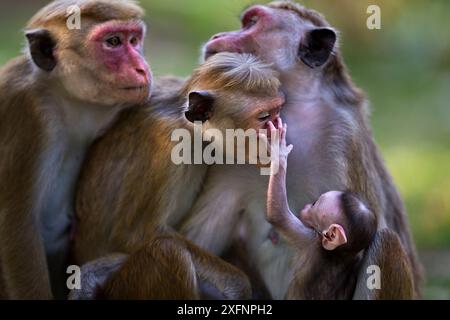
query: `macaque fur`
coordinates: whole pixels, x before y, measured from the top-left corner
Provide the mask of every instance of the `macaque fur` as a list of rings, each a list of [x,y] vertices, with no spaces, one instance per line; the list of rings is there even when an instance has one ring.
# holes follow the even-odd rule
[[[74,208],[75,183],[87,149],[94,139],[106,129],[119,111],[145,101],[149,98],[152,77],[148,66],[143,57],[143,39],[145,35],[145,24],[141,21],[144,12],[134,1],[79,0],[75,3],[80,7],[82,16],[82,28],[78,30],[69,30],[66,25],[66,10],[74,1],[59,0],[51,3],[39,11],[28,23],[25,32],[28,42],[27,53],[9,62],[0,72],[0,237],[0,296],[12,299],[48,299],[54,296],[61,298],[66,296],[65,279],[65,268],[69,251],[69,237]]]
[[[123,113],[114,127],[94,145],[80,179],[77,201],[77,224],[74,248],[77,263],[82,264],[115,252],[129,253],[130,257],[118,271],[114,273],[95,297],[147,299],[154,298],[190,299],[201,298],[203,285],[209,286],[223,298],[250,298],[250,287],[247,278],[241,271],[199,248],[172,231],[188,211],[201,188],[208,165],[174,164],[171,159],[171,152],[178,143],[170,140],[174,129],[187,129],[193,137],[193,125],[186,118],[204,121],[204,126],[221,129],[248,128],[261,129],[265,123],[258,118],[260,114],[277,114],[283,102],[278,90],[280,83],[274,71],[251,56],[226,53],[212,58],[199,68],[180,90],[165,90],[182,84],[179,80],[167,78],[157,81],[154,94],[149,105]]]
[[[358,272],[364,262],[363,258],[364,250],[371,250],[371,256],[379,256],[372,263],[380,268],[379,281],[375,299],[414,299],[413,279],[408,259],[396,234],[387,229],[377,232],[377,216],[359,199],[358,195],[348,192],[330,191],[322,195],[312,204],[306,205],[297,216],[289,208],[286,187],[287,159],[294,146],[286,144],[287,127],[279,118],[275,126],[269,122],[271,132],[270,137],[275,137],[278,131],[279,140],[278,165],[273,165],[267,193],[267,221],[273,225],[276,240],[281,235],[291,247],[297,250],[294,267],[294,277],[288,289],[287,297],[294,299],[310,300],[327,299],[351,299],[355,294]],[[397,276],[393,274],[393,266],[400,267]]]
[[[384,260],[383,265],[389,265],[391,269],[411,269],[414,276],[414,290],[420,297],[421,268],[411,237],[403,204],[373,140],[368,117],[368,108],[363,94],[351,81],[338,48],[336,33],[320,14],[289,1],[277,1],[264,6],[252,6],[242,14],[242,30],[221,33],[213,37],[205,46],[204,54],[206,59],[219,52],[251,52],[267,63],[273,63],[275,69],[279,72],[286,101],[281,114],[289,126],[288,141],[294,144],[295,148],[289,160],[290,171],[287,184],[290,207],[296,212],[328,190],[348,190],[357,194],[377,215],[380,229],[389,228],[400,240],[401,246],[392,246],[392,250],[403,247],[409,257],[405,260]],[[237,236],[247,244],[248,259],[254,262],[273,298],[293,298],[292,292],[288,290],[297,262],[292,258],[299,249],[294,250],[284,243],[274,246],[268,236],[272,227],[265,219],[266,187],[269,179],[260,176],[256,167],[213,166],[208,172],[203,190],[195,204],[180,227],[180,232],[205,249],[220,256]],[[383,252],[374,250],[384,248],[376,245],[366,252],[366,261],[375,261],[386,258]],[[355,299],[380,297],[366,289],[355,291]],[[366,281],[366,265],[362,265],[357,287],[361,289]],[[409,285],[405,284],[405,297],[409,295]],[[404,296],[401,291],[395,291],[399,298]],[[398,278],[392,277],[387,281],[395,282]],[[389,289],[387,285],[384,289],[389,297]],[[404,256],[401,251],[395,251],[400,257]]]
[[[289,205],[295,212],[327,190],[349,190],[361,196],[377,216],[380,230],[371,246],[365,253],[354,299],[400,298],[411,289],[401,280],[394,291],[387,287],[381,293],[368,291],[365,286],[367,265],[379,263],[387,269],[414,274],[414,291],[419,294],[421,279],[421,269],[410,234],[403,204],[373,140],[368,118],[368,110],[363,94],[351,81],[336,43],[336,34],[321,15],[291,2],[277,1],[265,6],[254,6],[245,11],[242,17],[244,27],[238,31],[221,33],[213,37],[205,46],[205,58],[208,59],[219,52],[250,52],[273,66],[279,72],[286,103],[281,114],[290,127],[288,141],[295,143],[295,149],[289,161],[290,173],[288,177]],[[219,257],[236,241],[246,244],[247,259],[256,267],[255,273],[259,273],[273,298],[295,298],[295,292],[289,292],[298,262],[292,258],[298,253],[284,243],[274,246],[268,236],[271,226],[265,219],[265,201],[268,179],[260,176],[258,168],[251,166],[210,166],[199,197],[188,214],[169,215],[169,223],[196,244]],[[80,206],[87,205],[82,199],[93,195],[92,203],[107,195],[107,204],[86,209],[91,212],[120,212],[122,221],[135,221],[133,212],[156,207],[151,197],[140,191],[142,186],[154,180],[144,168],[129,161],[105,163],[105,159],[120,159],[121,152],[111,151],[90,159],[107,173],[97,180],[95,172],[86,171],[85,180],[92,180],[90,188],[80,188]],[[175,89],[179,83],[155,88],[156,95],[153,104],[165,108],[180,98]],[[157,186],[163,190],[159,198],[185,203],[188,208],[199,190],[191,193],[191,182],[181,195],[174,189]],[[136,150],[147,146],[145,140],[136,138],[130,133],[125,143],[135,145]],[[115,187],[132,174],[135,181],[128,180],[120,190],[98,186],[98,181]],[[130,229],[123,222],[113,234],[122,234],[125,240]],[[135,168],[125,175],[115,170],[126,165]],[[392,272],[385,272],[387,283],[396,281]],[[397,239],[396,245],[385,245],[385,238]],[[181,181],[161,180],[164,185],[172,183],[178,186]],[[151,153],[150,159],[159,162],[160,154]],[[152,139],[158,133],[152,132],[145,139]],[[106,191],[95,196],[96,188]],[[398,260],[392,259],[395,255],[403,258]],[[124,140],[110,138],[115,142]]]

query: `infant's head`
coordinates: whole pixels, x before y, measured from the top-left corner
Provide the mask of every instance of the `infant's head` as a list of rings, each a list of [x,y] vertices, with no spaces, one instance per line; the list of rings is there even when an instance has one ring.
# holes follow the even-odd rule
[[[342,252],[357,253],[363,249],[367,248],[371,242],[377,230],[377,219],[374,213],[353,193],[348,192],[330,191],[320,196],[316,202],[308,205],[301,211],[300,216],[301,221],[307,226],[315,230],[320,234],[323,248],[327,250],[333,250],[337,249]]]

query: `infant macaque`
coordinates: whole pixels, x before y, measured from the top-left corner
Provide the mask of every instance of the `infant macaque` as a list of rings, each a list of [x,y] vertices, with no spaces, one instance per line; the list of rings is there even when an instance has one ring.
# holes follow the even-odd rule
[[[270,179],[268,191],[267,220],[273,225],[276,232],[280,234],[293,246],[298,249],[300,262],[296,264],[295,277],[289,290],[289,296],[301,299],[351,299],[355,288],[358,271],[362,258],[362,251],[368,247],[374,237],[377,230],[377,220],[375,215],[355,194],[348,192],[332,191],[322,194],[316,202],[305,206],[298,217],[291,212],[287,202],[286,183],[287,157],[294,146],[286,144],[286,138],[287,126],[278,118],[276,125],[268,122],[271,140],[278,134],[279,138],[279,148],[278,165],[272,160],[273,173]]]

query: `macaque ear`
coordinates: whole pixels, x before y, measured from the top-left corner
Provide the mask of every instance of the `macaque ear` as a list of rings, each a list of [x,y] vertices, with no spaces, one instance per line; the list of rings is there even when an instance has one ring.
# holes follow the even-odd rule
[[[336,33],[332,29],[326,28],[318,28],[308,32],[300,45],[299,52],[299,56],[302,61],[307,65],[312,68],[319,67],[326,63],[332,52],[336,42],[337,38]]]
[[[344,230],[342,226],[337,224],[332,224],[324,233],[323,235],[322,244],[324,248],[325,249],[330,251],[335,249],[340,246],[347,243],[347,238]]]
[[[34,30],[27,31],[25,35],[28,41],[29,49],[30,54],[33,61],[39,68],[48,72],[52,71],[55,67],[57,63],[53,52],[56,46],[56,42],[49,31],[45,29],[36,29]]]
[[[199,121],[204,122],[210,119],[212,114],[215,97],[210,92],[206,91],[193,91],[195,92],[190,92],[188,100],[188,106],[189,104],[188,110],[185,114],[188,121],[193,122]]]

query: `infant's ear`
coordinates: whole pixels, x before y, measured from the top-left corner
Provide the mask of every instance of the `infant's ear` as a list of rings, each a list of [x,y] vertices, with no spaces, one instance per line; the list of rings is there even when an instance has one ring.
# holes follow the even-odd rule
[[[329,226],[329,227],[323,234],[322,244],[324,248],[325,249],[330,251],[335,249],[340,246],[347,243],[347,238],[344,229],[341,225],[337,224],[333,224]]]

